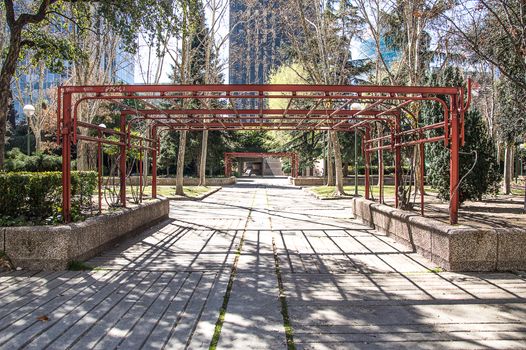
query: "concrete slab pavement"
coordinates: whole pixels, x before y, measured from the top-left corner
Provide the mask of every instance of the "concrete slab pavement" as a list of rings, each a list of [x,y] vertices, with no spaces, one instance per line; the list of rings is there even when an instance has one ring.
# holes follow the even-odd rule
[[[45,348],[204,349],[213,344],[219,349],[286,349],[288,345],[300,349],[343,349],[412,348],[433,349],[526,348],[526,276],[520,272],[467,274],[442,272],[421,256],[351,218],[350,201],[319,201],[288,185],[285,179],[242,179],[236,186],[228,187],[200,202],[180,201],[172,202],[170,219],[88,261],[96,270],[78,272],[68,271],[55,273],[20,271],[0,274],[0,349]]]

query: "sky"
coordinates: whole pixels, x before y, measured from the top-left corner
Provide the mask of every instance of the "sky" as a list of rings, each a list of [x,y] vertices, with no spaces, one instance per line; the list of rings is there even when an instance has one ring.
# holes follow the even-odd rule
[[[149,55],[150,51],[144,39],[140,36],[139,41],[139,50],[136,56],[135,69],[135,84],[153,83],[155,79],[154,74],[150,74],[149,80],[145,72],[150,60],[151,71],[157,71],[160,69],[160,76],[159,83],[171,83],[169,76],[173,60],[172,56],[177,55],[177,49],[180,43],[174,39],[170,40],[169,45],[172,55],[168,54],[161,59],[154,57],[156,55]],[[228,36],[229,28],[229,0],[209,0],[205,9],[207,24],[210,29],[212,25],[210,22],[212,17],[212,6],[218,7],[221,14],[220,20],[216,22],[215,27],[219,41]],[[219,57],[223,61],[228,63],[228,39],[222,44]],[[223,73],[225,78],[228,79],[228,64],[225,64]]]

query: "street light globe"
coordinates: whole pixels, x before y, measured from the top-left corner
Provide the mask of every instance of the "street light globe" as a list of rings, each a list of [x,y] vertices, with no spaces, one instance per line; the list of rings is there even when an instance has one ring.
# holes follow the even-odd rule
[[[107,128],[107,126],[103,123],[102,123],[98,125],[100,128]]]
[[[523,143],[519,145],[519,148],[522,149],[526,149],[526,143]]]
[[[35,107],[32,105],[28,104],[23,107],[23,111],[26,115],[31,117],[32,116],[35,114]]]
[[[362,104],[357,102],[355,102],[351,104],[351,110],[362,110]]]

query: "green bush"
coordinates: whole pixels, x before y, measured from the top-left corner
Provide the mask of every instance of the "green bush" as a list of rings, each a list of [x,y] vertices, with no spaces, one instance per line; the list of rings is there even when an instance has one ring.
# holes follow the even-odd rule
[[[465,115],[465,145],[460,148],[459,174],[463,180],[458,189],[461,203],[468,200],[481,200],[484,195],[498,193],[501,176],[498,170],[498,162],[496,156],[495,144],[488,132],[483,116],[476,108],[472,107]],[[439,142],[426,144],[426,158],[430,164],[427,168],[428,182],[433,188],[438,190],[438,197],[445,200],[449,200],[450,192],[450,151]],[[464,86],[464,81],[461,73],[458,69],[448,68],[440,76],[434,75],[429,78],[431,86]],[[432,124],[443,120],[442,108],[437,102],[424,104],[422,111],[426,124]],[[435,137],[442,133],[437,130],[427,131],[427,137]],[[477,155],[477,161],[474,165],[475,151]],[[448,96],[441,97],[448,103]]]
[[[62,162],[61,156],[38,152],[30,156],[29,156],[22,152],[17,148],[15,148],[6,153],[5,166],[5,170],[9,172],[37,172],[60,171]]]
[[[385,167],[384,165],[384,175],[394,175],[395,169],[395,167],[390,165],[386,165]],[[378,175],[378,166],[376,165],[371,165],[369,168],[370,175]],[[358,174],[363,175],[365,174],[365,166],[359,164],[358,169]],[[354,174],[354,168],[353,166],[349,166],[349,176],[353,176]],[[403,171],[409,171],[408,167],[403,166]]]
[[[10,172],[8,173],[0,173],[0,210],[0,226],[11,226],[29,224],[51,224],[61,221],[62,191],[62,185],[61,172]],[[80,220],[91,206],[93,194],[97,184],[97,174],[93,172],[72,172],[72,212],[74,220]]]
[[[92,171],[84,172],[80,172],[72,172],[72,208],[73,220],[76,216],[80,216],[82,219],[82,213],[92,209],[92,204],[93,194],[97,187],[98,181],[97,177],[97,173]]]

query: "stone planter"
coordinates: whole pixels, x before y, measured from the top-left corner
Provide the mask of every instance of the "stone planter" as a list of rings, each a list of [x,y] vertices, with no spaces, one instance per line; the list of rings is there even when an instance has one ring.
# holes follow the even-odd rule
[[[452,271],[503,271],[515,269],[526,269],[526,230],[518,229],[482,229],[464,225],[450,225],[437,220],[423,217],[417,214],[401,210],[360,198],[353,198],[353,213],[356,218],[380,231],[385,233],[432,261],[442,268]]]
[[[16,267],[35,270],[64,270],[70,261],[89,259],[126,237],[138,232],[168,218],[169,212],[169,201],[165,199],[148,202],[129,209],[120,210],[110,214],[89,218],[84,222],[55,226],[33,226],[0,228],[0,250],[4,251]]]

